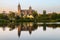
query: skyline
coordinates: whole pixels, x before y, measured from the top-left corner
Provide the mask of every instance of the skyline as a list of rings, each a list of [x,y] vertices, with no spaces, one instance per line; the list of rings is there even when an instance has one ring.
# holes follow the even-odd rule
[[[48,12],[60,12],[60,0],[0,0],[0,6],[1,4],[0,8],[0,12],[4,11],[8,11],[6,10],[11,11],[17,11],[17,7],[19,2],[20,4],[22,9],[29,9],[29,6],[33,7],[31,8],[39,12],[40,13],[42,13],[44,9],[45,10]]]

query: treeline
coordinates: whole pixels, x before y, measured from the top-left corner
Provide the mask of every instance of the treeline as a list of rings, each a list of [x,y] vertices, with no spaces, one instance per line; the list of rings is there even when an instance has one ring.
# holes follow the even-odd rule
[[[26,22],[45,22],[43,21],[48,22],[60,22],[60,14],[55,12],[51,13],[46,13],[46,10],[43,10],[43,14],[40,14],[36,12],[36,11],[31,14],[33,17],[34,18],[30,18],[26,16],[28,15],[24,16],[22,13],[21,16],[15,15],[18,13],[12,12],[7,13],[9,14],[4,13],[0,13],[0,24],[2,24],[13,23]],[[29,16],[30,16],[30,15],[29,14]]]
[[[47,15],[45,10],[44,9],[43,14],[38,14],[37,21],[42,22],[44,21],[49,22],[60,22],[60,13],[53,12],[51,13],[47,13]]]

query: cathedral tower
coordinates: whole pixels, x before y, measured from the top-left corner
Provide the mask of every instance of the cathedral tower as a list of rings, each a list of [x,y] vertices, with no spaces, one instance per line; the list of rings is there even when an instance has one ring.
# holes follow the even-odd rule
[[[21,7],[19,2],[18,7],[18,14],[16,15],[20,16],[21,12]]]
[[[30,5],[29,10],[29,14],[32,14],[32,9]]]

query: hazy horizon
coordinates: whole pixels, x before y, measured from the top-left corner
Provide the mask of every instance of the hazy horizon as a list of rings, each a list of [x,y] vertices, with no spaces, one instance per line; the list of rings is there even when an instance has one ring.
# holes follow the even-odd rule
[[[60,0],[0,0],[0,12],[4,11],[8,12],[9,11],[17,11],[17,7],[19,2],[21,6],[21,9],[29,9],[29,6],[33,7],[31,8],[39,12],[40,13],[42,13],[43,10],[46,10],[48,12],[60,12]]]

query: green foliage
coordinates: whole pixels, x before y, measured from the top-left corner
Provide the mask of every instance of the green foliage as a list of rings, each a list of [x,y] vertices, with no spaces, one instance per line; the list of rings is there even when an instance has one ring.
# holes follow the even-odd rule
[[[38,14],[35,10],[32,14],[35,19],[38,15]]]
[[[10,12],[8,16],[9,19],[11,20],[15,20],[15,13],[14,12]]]

